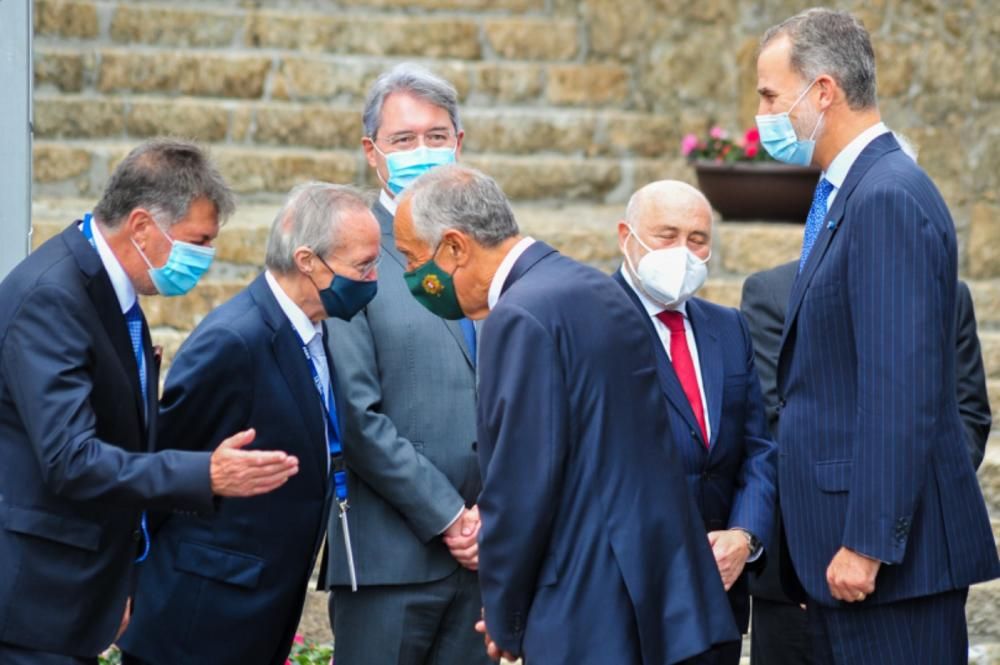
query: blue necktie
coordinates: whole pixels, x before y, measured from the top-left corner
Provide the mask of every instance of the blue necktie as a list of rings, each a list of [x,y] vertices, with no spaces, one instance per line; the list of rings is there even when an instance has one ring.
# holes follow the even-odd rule
[[[799,273],[803,270],[809,255],[822,228],[822,223],[828,213],[828,198],[835,188],[827,179],[821,178],[816,187],[812,203],[805,226],[803,245],[799,265]]]
[[[473,368],[476,364],[477,343],[476,342],[476,330],[473,322],[467,318],[462,318],[459,322],[464,336],[466,345],[472,360]]]
[[[142,395],[142,401],[145,407],[147,395],[147,380],[145,368],[145,358],[143,350],[142,323],[142,314],[137,299],[130,309],[125,313],[125,317],[129,333],[131,343],[137,364]]]

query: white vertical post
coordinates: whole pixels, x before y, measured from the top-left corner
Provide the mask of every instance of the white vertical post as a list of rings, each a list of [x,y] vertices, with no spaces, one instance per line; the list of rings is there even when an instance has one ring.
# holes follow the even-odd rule
[[[4,89],[0,92],[0,280],[25,256],[30,248],[32,163],[32,97],[33,81],[32,58],[32,0],[0,0],[0,80]]]

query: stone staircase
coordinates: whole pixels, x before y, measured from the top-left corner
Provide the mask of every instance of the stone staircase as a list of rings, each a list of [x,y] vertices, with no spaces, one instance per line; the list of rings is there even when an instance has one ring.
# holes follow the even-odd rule
[[[219,235],[217,260],[205,281],[187,297],[145,300],[143,306],[168,362],[186,335],[206,313],[235,294],[260,270],[267,230],[283,194],[302,180],[321,179],[374,189],[375,184],[360,151],[360,111],[366,89],[381,71],[405,59],[422,62],[450,80],[459,91],[465,135],[463,161],[495,176],[513,202],[522,230],[609,272],[620,262],[614,227],[631,192],[653,179],[676,178],[694,182],[694,173],[679,155],[680,138],[689,131],[703,133],[713,121],[732,128],[753,115],[753,51],[760,26],[780,17],[750,15],[718,0],[664,7],[646,0],[379,0],[35,0],[34,194],[33,219],[36,246],[94,205],[112,168],[139,140],[160,135],[179,135],[205,143],[240,197],[240,209]],[[929,144],[928,164],[955,213],[978,318],[994,413],[1000,414],[1000,227],[995,220],[995,193],[968,200],[966,165],[954,167],[945,150],[957,136],[926,127],[910,135]],[[706,298],[736,307],[744,276],[797,257],[801,241],[801,225],[717,222]],[[975,587],[970,595],[969,618],[975,663],[1000,663],[1000,582]],[[904,119],[908,90],[918,90],[921,69],[880,68],[886,107]],[[1000,520],[1000,442],[995,441],[979,474],[994,517]],[[328,639],[324,596],[312,593],[302,629],[316,639]],[[867,23],[882,19],[858,3]],[[916,56],[895,45],[905,57],[891,60],[912,62]]]

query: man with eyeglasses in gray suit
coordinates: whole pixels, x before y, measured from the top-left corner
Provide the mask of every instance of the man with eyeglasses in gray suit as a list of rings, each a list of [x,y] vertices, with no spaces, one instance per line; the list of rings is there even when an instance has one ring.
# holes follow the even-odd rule
[[[345,402],[343,443],[348,472],[349,524],[354,576],[337,515],[331,515],[328,555],[320,578],[330,591],[330,617],[336,643],[338,665],[486,663],[481,640],[473,629],[481,608],[477,574],[479,517],[475,502],[481,486],[475,448],[475,331],[469,319],[445,320],[434,316],[412,299],[403,276],[405,261],[394,248],[393,225],[397,196],[424,171],[459,158],[463,136],[454,86],[422,67],[404,63],[381,75],[369,91],[363,115],[365,157],[382,186],[372,210],[381,227],[383,259],[380,264],[378,296],[350,322],[330,320],[329,354],[336,368]]]

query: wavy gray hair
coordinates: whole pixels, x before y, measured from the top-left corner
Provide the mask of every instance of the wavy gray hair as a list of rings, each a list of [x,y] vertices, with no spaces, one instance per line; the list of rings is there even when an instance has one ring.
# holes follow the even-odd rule
[[[296,270],[294,252],[304,245],[324,259],[341,244],[338,231],[344,212],[359,209],[368,210],[368,203],[358,190],[350,186],[319,182],[307,182],[293,188],[273,221],[265,251],[265,266],[277,274],[289,274]]]
[[[804,11],[769,29],[761,40],[760,51],[780,36],[787,35],[791,43],[791,67],[809,83],[824,73],[830,75],[844,91],[849,107],[854,110],[873,109],[877,104],[876,69],[874,51],[867,31],[859,20],[849,13],[822,8],[813,8]]]
[[[449,229],[456,229],[466,234],[485,247],[494,247],[506,239],[518,235],[519,229],[508,201],[498,184],[490,177],[477,170],[453,164],[438,167],[424,174],[404,191],[400,204],[410,201],[415,234],[434,248],[438,245],[444,232]]]
[[[374,140],[380,127],[382,110],[387,97],[394,93],[406,93],[447,111],[456,134],[461,130],[456,89],[448,82],[422,66],[411,63],[401,63],[379,77],[370,88],[365,103],[362,120],[366,136]]]

